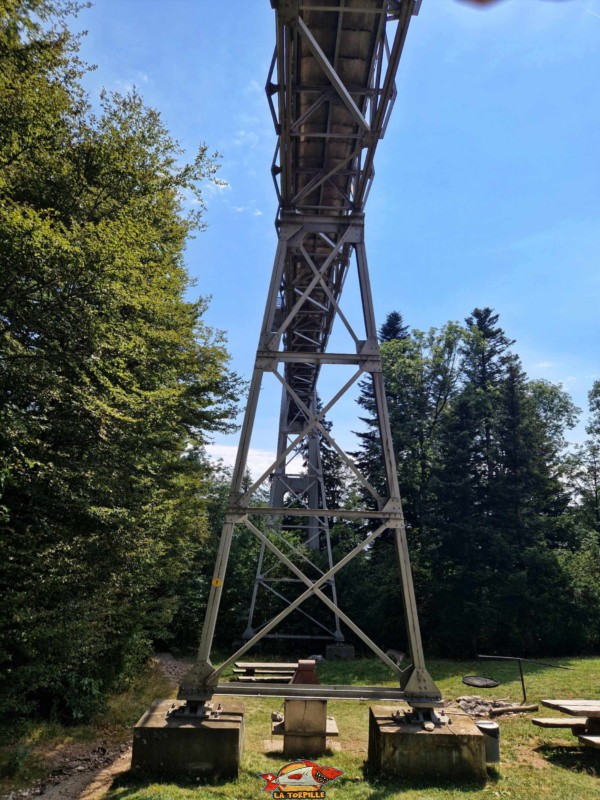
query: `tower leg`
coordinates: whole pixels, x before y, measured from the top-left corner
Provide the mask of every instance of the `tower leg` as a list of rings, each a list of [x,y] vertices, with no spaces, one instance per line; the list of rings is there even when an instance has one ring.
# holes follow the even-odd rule
[[[379,369],[372,371],[373,388],[379,423],[382,451],[389,497],[388,508],[398,511],[397,517],[389,527],[394,529],[394,537],[396,553],[399,569],[409,649],[412,665],[402,673],[401,687],[409,693],[431,695],[438,693],[437,686],[426,669],[421,636],[404,521],[403,517],[393,444],[377,338],[377,334],[364,240],[356,246],[357,265],[367,340],[367,345],[378,353]]]

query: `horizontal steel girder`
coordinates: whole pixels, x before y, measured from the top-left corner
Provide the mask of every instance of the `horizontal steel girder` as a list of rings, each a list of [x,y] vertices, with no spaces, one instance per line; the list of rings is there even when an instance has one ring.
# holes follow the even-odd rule
[[[215,694],[246,696],[289,698],[351,700],[362,700],[366,701],[385,700],[410,703],[411,706],[438,707],[444,705],[438,696],[412,695],[394,687],[380,686],[330,685],[277,684],[269,685],[263,682],[260,686],[233,682],[231,683],[220,683],[212,687]],[[207,696],[200,690],[196,696],[190,696],[186,699],[193,701],[203,701]]]
[[[231,522],[238,522],[247,514],[255,514],[263,516],[298,517],[324,516],[324,509],[287,508],[257,507],[255,506],[239,510],[233,507],[228,512],[232,517]],[[367,510],[330,509],[326,512],[329,516],[341,519],[368,519],[379,520],[387,523],[389,527],[394,527],[394,522],[402,522],[403,518],[402,512],[386,512]]]

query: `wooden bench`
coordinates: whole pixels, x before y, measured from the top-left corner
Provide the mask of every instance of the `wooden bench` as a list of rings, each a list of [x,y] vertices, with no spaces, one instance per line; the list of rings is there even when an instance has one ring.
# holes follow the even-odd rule
[[[284,663],[274,662],[235,662],[235,667],[233,671],[237,681],[244,682],[260,682],[283,683],[291,683],[298,666],[297,662]]]
[[[580,735],[578,736],[580,743],[597,748],[600,748],[600,735],[594,735],[586,734],[584,735]]]
[[[264,669],[254,669],[251,674],[248,670],[241,668],[234,668],[233,671],[234,674],[239,674],[243,675],[254,674],[258,675],[261,674],[269,675],[270,674],[277,675],[288,674],[293,676],[296,670],[286,670]]]
[[[296,667],[290,668],[285,667],[279,668],[273,667],[271,666],[267,667],[263,667],[259,665],[254,665],[251,667],[235,667],[233,671],[239,673],[248,673],[252,672],[259,673],[266,673],[279,674],[282,672],[290,672],[292,673],[296,671]]]
[[[565,717],[555,717],[551,718],[534,718],[531,720],[533,724],[539,727],[548,729],[571,728],[581,727],[585,728],[587,722],[587,718],[583,717],[563,718]]]
[[[269,670],[284,671],[295,671],[298,666],[298,661],[285,663],[283,662],[244,662],[238,661],[233,665],[237,668],[249,671],[271,669]]]
[[[543,718],[532,719],[533,724],[543,728],[557,729],[562,728],[570,728],[573,734],[577,736],[580,743],[589,746],[600,748],[600,700],[591,700],[579,699],[574,700],[548,699],[541,701],[544,706],[561,712],[571,717]]]

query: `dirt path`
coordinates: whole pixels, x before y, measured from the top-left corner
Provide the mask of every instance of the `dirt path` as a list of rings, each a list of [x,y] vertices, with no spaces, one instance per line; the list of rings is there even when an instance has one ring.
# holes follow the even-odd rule
[[[105,795],[117,777],[131,768],[131,745],[110,746],[104,739],[87,745],[76,744],[68,746],[60,753],[55,768],[48,777],[39,781],[33,786],[4,796],[1,800],[28,800],[40,796],[45,800],[98,800]],[[167,653],[156,654],[154,660],[173,686],[178,686],[184,674],[190,666]]]

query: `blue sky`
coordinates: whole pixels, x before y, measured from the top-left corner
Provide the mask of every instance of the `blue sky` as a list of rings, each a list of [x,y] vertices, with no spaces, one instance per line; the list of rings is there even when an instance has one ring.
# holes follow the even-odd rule
[[[400,311],[411,326],[424,329],[464,318],[476,305],[495,308],[529,375],[562,382],[582,408],[592,381],[600,376],[600,144],[600,0],[505,0],[484,10],[456,0],[423,0],[420,14],[412,22],[398,76],[398,97],[386,137],[378,149],[375,180],[367,208],[367,244],[376,313],[380,323],[391,309]],[[227,332],[234,370],[250,376],[276,242],[273,223],[276,207],[270,172],[275,136],[263,89],[274,45],[274,14],[267,0],[97,0],[93,8],[82,12],[76,27],[88,30],[81,53],[98,68],[85,79],[93,97],[101,87],[123,91],[135,85],[191,155],[202,140],[223,155],[221,176],[229,186],[207,191],[209,229],[188,246],[187,262],[200,294],[213,296],[206,322]],[[277,392],[268,391],[252,447],[256,469],[275,445],[278,407]],[[353,402],[341,407],[340,427],[355,428]],[[229,458],[238,440],[236,436],[219,439],[215,451]],[[349,285],[344,307],[353,312]]]

